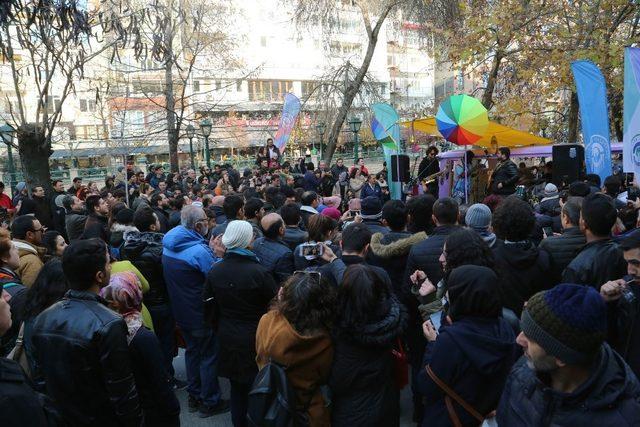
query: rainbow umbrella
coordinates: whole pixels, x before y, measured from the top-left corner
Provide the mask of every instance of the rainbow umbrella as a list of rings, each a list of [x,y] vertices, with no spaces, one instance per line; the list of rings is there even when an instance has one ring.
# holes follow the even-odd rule
[[[440,104],[436,117],[436,122],[438,129],[441,134],[447,141],[460,145],[472,145],[483,137],[487,129],[489,123],[487,111],[480,101],[470,96],[464,95],[453,95]]]

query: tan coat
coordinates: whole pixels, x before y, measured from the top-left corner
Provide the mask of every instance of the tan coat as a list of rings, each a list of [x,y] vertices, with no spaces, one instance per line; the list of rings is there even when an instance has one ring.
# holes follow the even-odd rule
[[[297,392],[299,410],[307,406],[307,402],[311,402],[308,408],[310,427],[330,426],[330,411],[326,406],[319,387],[327,383],[333,359],[333,347],[329,334],[325,332],[312,336],[304,336],[299,334],[279,312],[273,310],[263,315],[259,323],[256,335],[257,364],[260,369],[266,365],[270,358],[276,362],[287,367],[287,376],[292,386]]]
[[[46,252],[45,248],[35,246],[25,241],[16,239],[12,241],[18,249],[20,258],[20,262],[16,272],[20,277],[22,282],[26,287],[30,287],[34,283],[37,276],[43,266],[43,262],[42,260]]]

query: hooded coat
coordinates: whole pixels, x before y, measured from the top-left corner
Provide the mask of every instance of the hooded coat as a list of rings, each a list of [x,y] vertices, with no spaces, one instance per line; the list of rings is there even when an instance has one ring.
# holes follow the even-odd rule
[[[45,248],[37,246],[23,240],[16,239],[13,241],[19,252],[20,262],[19,266],[15,272],[20,276],[22,283],[29,288],[35,281],[44,264],[42,260],[46,252]]]
[[[407,324],[407,315],[405,309],[394,296],[380,302],[378,311],[368,324],[360,325],[349,325],[339,324],[336,329],[334,343],[334,359],[329,382],[332,393],[332,427],[348,426],[371,426],[390,427],[399,425],[399,391],[395,383],[395,363],[391,351]]]
[[[287,377],[297,396],[297,409],[301,411],[308,410],[310,427],[323,426],[330,426],[330,414],[320,387],[327,383],[332,363],[334,350],[330,336],[327,331],[320,331],[312,335],[303,335],[296,331],[284,316],[277,311],[273,310],[261,317],[256,334],[256,361],[260,370],[271,360],[286,366]]]
[[[547,426],[551,427],[578,426],[640,426],[640,385],[636,377],[620,356],[604,343],[588,380],[572,393],[561,393],[547,386],[535,372],[527,366],[527,360],[524,356],[515,364],[504,389],[497,412],[497,421],[500,426],[515,426],[530,427]]]
[[[190,230],[181,225],[168,232],[163,239],[163,247],[162,264],[164,277],[176,322],[178,326],[187,330],[198,330],[206,327],[203,316],[204,307],[202,298],[203,288],[207,275],[217,260],[204,238],[194,230]]]
[[[446,394],[426,372],[427,365],[438,378],[452,389],[480,414],[489,414],[496,408],[509,372],[515,360],[517,347],[513,330],[501,316],[501,300],[497,294],[499,289],[497,278],[493,271],[485,267],[467,265],[454,269],[449,277],[449,315],[454,323],[440,327],[440,334],[436,340],[427,344],[422,367],[418,375],[417,388],[425,398],[425,408],[423,426],[452,426],[452,421],[445,402]],[[460,405],[452,399],[453,408],[463,426],[478,426],[478,421]]]
[[[500,241],[493,249],[496,263],[496,268],[500,273],[501,292],[503,297],[503,306],[510,309],[519,317],[522,311],[524,304],[531,296],[540,291],[549,289],[555,284],[551,268],[550,256],[546,251],[538,249],[531,241],[508,243]]]

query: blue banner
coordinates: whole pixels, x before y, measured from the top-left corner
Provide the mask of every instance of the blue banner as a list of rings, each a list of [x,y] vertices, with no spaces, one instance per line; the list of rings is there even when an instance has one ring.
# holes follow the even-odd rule
[[[624,172],[634,173],[636,177],[640,178],[640,48],[626,47],[625,52],[624,79],[624,137],[623,152]]]
[[[605,79],[599,69],[593,62],[586,60],[572,62],[571,67],[574,77],[579,102],[585,153],[586,171],[600,176],[602,182],[612,173],[609,124],[606,85]]]
[[[299,111],[300,113],[301,104],[299,99],[291,93],[287,93],[284,97],[284,102],[282,114],[278,130],[275,136],[274,144],[280,151],[282,153],[289,139],[295,124]]]

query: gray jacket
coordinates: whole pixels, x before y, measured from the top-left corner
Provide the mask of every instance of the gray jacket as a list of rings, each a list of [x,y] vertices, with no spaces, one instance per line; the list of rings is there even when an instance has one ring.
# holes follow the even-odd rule
[[[87,216],[84,211],[79,212],[71,210],[65,216],[65,226],[68,238],[70,242],[77,240],[81,236],[84,231]]]

